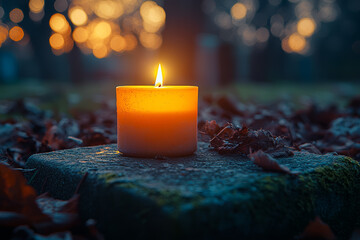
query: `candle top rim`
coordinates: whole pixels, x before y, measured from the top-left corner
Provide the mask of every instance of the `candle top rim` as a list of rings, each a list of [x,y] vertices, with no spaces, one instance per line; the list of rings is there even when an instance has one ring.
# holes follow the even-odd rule
[[[125,85],[123,86],[118,86],[115,88],[124,89],[131,89],[148,90],[159,89],[159,90],[163,89],[172,90],[176,90],[183,89],[185,90],[190,89],[198,89],[198,86],[179,85],[169,85],[158,87],[153,86],[155,85]]]

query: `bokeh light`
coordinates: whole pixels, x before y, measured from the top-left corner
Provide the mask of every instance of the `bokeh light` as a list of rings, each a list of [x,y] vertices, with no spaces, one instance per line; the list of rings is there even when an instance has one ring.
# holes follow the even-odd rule
[[[0,6],[0,18],[2,18],[4,16],[5,12],[3,8],[3,7]]]
[[[310,18],[301,18],[297,24],[297,29],[298,33],[306,37],[307,37],[311,36],[314,32],[316,28],[316,24],[314,20]]]
[[[86,28],[82,27],[78,27],[74,29],[72,36],[74,40],[75,41],[79,43],[81,43],[86,42],[87,38],[88,40],[89,34]]]
[[[306,45],[306,39],[304,37],[297,33],[294,33],[290,35],[288,40],[288,44],[291,50],[291,51],[299,53],[305,49]]]
[[[313,9],[314,7],[313,2],[309,1],[299,1],[296,6],[295,9],[295,15],[299,18],[310,17]]]
[[[66,19],[65,16],[59,13],[55,13],[55,14],[51,16],[49,23],[50,26],[53,31],[61,33],[64,33],[70,30],[69,28],[69,24]]]
[[[71,51],[75,44],[84,54],[92,54],[97,58],[102,58],[110,56],[112,51],[119,53],[126,51],[131,51],[140,46],[152,50],[159,49],[163,42],[161,32],[165,24],[166,18],[165,10],[156,1],[136,0],[98,0],[94,1],[82,0],[56,0],[51,3],[53,8],[56,12],[51,15],[48,23],[52,32],[48,39],[49,43],[54,54],[59,55]],[[40,24],[48,12],[48,7],[45,8],[45,0],[28,0],[29,12],[29,19]],[[31,35],[27,36],[21,27],[12,28],[10,37],[8,28],[5,23],[0,26],[0,44],[4,43],[8,37],[15,41],[19,41],[26,36],[29,43]],[[12,22],[12,26],[21,22],[24,18],[24,12],[19,8],[14,8],[9,13],[9,18]],[[4,10],[0,13],[4,14]]]
[[[337,16],[338,16],[338,12],[334,4],[330,3],[326,3],[321,6],[318,15],[321,21],[326,22],[331,22],[335,20],[336,20]]]
[[[252,26],[245,28],[243,32],[242,33],[242,38],[245,45],[249,46],[253,46],[256,42],[256,38],[257,36],[255,28]]]
[[[18,26],[14,26],[14,27],[10,29],[9,34],[10,39],[11,39],[16,42],[17,42],[23,39],[24,35],[24,32],[22,28]]]
[[[246,16],[247,10],[246,6],[242,3],[237,3],[233,5],[231,9],[231,15],[233,19],[238,20],[242,19]]]
[[[29,7],[31,12],[35,13],[39,13],[43,11],[44,5],[44,0],[30,0],[29,3]]]
[[[283,50],[284,51],[288,53],[291,53],[292,51],[292,50],[289,45],[289,37],[285,37],[287,38],[282,39],[281,44],[281,46]]]
[[[65,52],[69,52],[73,49],[74,45],[74,43],[71,37],[72,36],[67,35],[63,36],[64,38],[64,50]]]
[[[87,22],[88,18],[88,17],[85,11],[80,7],[74,7],[70,9],[69,10],[69,17],[73,24],[77,26],[79,26],[83,25]]]
[[[152,33],[148,33],[144,31],[140,33],[140,41],[142,45],[146,48],[154,50],[159,48],[161,46],[162,42],[162,37],[157,34]]]
[[[35,13],[31,11],[30,10],[29,15],[30,19],[35,22],[40,22],[43,18],[45,14],[45,12],[43,11],[37,12],[39,13]]]
[[[108,49],[107,48],[104,44],[99,44],[95,46],[93,50],[93,55],[97,58],[102,59],[100,58],[105,58],[109,53]]]
[[[110,45],[111,49],[117,52],[121,52],[125,50],[126,46],[126,42],[125,38],[119,35],[114,35],[116,36],[113,36],[110,42]]]
[[[215,18],[215,23],[219,26],[224,29],[230,29],[232,26],[232,20],[231,16],[227,12],[223,11],[217,14]]]
[[[24,13],[28,15],[31,20],[40,24],[46,14],[56,11],[50,18],[49,25],[53,32],[61,34],[64,40],[64,49],[72,49],[74,42],[83,52],[92,53],[95,48],[100,48],[96,52],[98,56],[110,56],[112,51],[117,52],[130,51],[139,46],[153,50],[159,49],[163,41],[161,33],[166,21],[166,13],[161,4],[165,1],[143,0],[55,0],[45,7],[45,0],[27,0],[29,10],[15,5],[5,5],[0,7],[1,26],[5,26],[6,31],[0,30],[0,43],[4,43],[9,34],[8,29],[24,21]],[[220,29],[219,39],[226,41],[243,44],[249,47],[258,47],[256,44],[267,43],[271,35],[281,40],[282,49],[286,44],[285,50],[291,52],[302,53],[310,46],[310,42],[316,44],[310,39],[315,32],[319,32],[319,37],[327,32],[320,33],[325,22],[332,22],[339,18],[342,14],[344,4],[335,0],[310,1],[306,0],[269,0],[264,2],[256,0],[232,0],[228,1],[214,0],[203,0],[202,9],[205,13],[210,15],[215,23]],[[105,46],[107,50],[105,55],[103,48],[97,46]],[[354,28],[349,22],[347,28]],[[26,29],[30,26],[26,23]],[[27,35],[30,39],[31,34]]]
[[[65,43],[64,37],[60,34],[59,33],[55,33],[49,38],[49,42],[51,47],[56,50],[62,49],[64,47]]]
[[[62,12],[66,11],[67,7],[68,9],[68,4],[67,0],[56,0],[54,3],[54,7],[57,12]]]
[[[136,47],[138,43],[137,39],[134,35],[130,34],[128,34],[124,36],[125,42],[126,42],[126,46],[125,50],[130,51],[136,48]]]
[[[19,23],[23,20],[24,16],[23,11],[18,8],[14,8],[16,9],[11,10],[9,14],[9,17],[11,21],[15,23]]]
[[[124,12],[123,6],[121,2],[119,1],[105,0],[101,0],[103,1],[97,1],[94,6],[93,9],[96,15],[104,19],[115,19],[120,17]]]
[[[202,11],[207,14],[218,27],[219,38],[222,41],[231,42],[234,44],[244,43],[247,47],[260,47],[255,43],[267,43],[270,35],[281,40],[282,49],[286,52],[305,54],[313,54],[314,52],[310,50],[310,38],[317,32],[323,32],[318,36],[321,38],[322,34],[326,35],[329,28],[321,29],[323,22],[328,22],[335,21],[340,15],[343,9],[346,4],[340,1],[332,0],[308,1],[310,0],[270,0],[266,1],[250,0],[231,0],[227,1],[215,0],[204,0],[202,6]],[[295,32],[303,38],[294,37],[291,42],[300,44],[294,44],[296,51],[290,48],[288,42],[290,37]],[[152,29],[144,24],[144,28],[148,33],[147,28]],[[304,49],[300,51],[299,47],[305,45]],[[349,22],[348,28],[354,28]],[[357,10],[350,10],[354,12]]]
[[[257,41],[261,43],[266,42],[268,41],[269,37],[269,31],[264,27],[262,27],[256,30],[256,37]]]
[[[93,30],[91,37],[95,38],[104,39],[110,36],[112,31],[111,25],[107,22],[105,21],[101,21],[97,23],[96,23]]]
[[[143,27],[145,31],[152,33],[155,33],[159,31],[162,26],[163,25],[155,24],[155,25],[144,21],[143,23]]]
[[[144,2],[143,2],[140,8],[140,14],[143,20],[144,26],[148,31],[153,33],[157,31],[163,26],[165,22],[166,16],[165,12],[163,8],[153,1],[146,1]]]
[[[8,36],[8,31],[7,27],[0,25],[0,45],[4,42],[5,42]]]

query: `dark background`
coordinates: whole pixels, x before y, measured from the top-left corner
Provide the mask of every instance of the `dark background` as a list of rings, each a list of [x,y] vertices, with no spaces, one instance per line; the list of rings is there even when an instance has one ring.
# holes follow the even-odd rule
[[[159,62],[163,64],[165,75],[165,84],[192,84],[209,87],[234,83],[253,82],[274,83],[272,82],[303,83],[344,82],[356,83],[360,77],[360,2],[356,0],[321,0],[317,1],[301,0],[249,0],[239,1],[247,10],[244,18],[236,20],[231,14],[231,9],[238,1],[231,0],[201,0],[156,1],[166,12],[166,22],[154,33],[162,37],[162,44],[153,48],[144,46],[140,38],[142,31],[142,17],[140,13],[141,2],[130,5],[130,1],[112,0],[123,5],[124,12],[118,17],[107,19],[97,15],[90,7],[100,1],[67,1],[67,0],[46,1],[42,11],[37,14],[41,17],[35,21],[28,1],[14,0],[0,2],[1,24],[8,31],[15,26],[20,26],[26,34],[19,42],[13,41],[8,35],[0,48],[0,84],[11,84],[34,79],[45,82],[87,83],[105,81],[113,82],[119,85],[136,84],[153,84],[155,78],[153,72]],[[75,6],[79,6],[87,10],[88,21],[84,26],[89,26],[92,21],[106,21],[119,27],[121,37],[130,34],[136,38],[136,47],[119,52],[114,51],[108,46],[107,54],[104,58],[95,57],[89,49],[71,39],[72,33],[76,27],[69,17],[69,9]],[[49,25],[50,16],[58,12],[55,6],[61,4],[65,4],[61,13],[66,17],[71,29],[68,35],[74,46],[66,50],[54,51],[49,44],[49,38],[54,32]],[[301,18],[310,18],[317,26],[310,36],[304,37],[307,46],[301,51],[287,52],[283,45],[287,38],[297,32],[296,25]],[[12,21],[8,14],[16,7],[22,10],[24,17],[18,24]],[[261,27],[265,37],[260,42],[257,33]],[[274,22],[283,26],[282,30],[274,31]]]

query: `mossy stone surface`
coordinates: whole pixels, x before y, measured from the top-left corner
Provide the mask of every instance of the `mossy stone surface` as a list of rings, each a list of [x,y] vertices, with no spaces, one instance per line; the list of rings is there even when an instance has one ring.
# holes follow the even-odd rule
[[[278,173],[265,172],[248,159],[237,156],[224,156],[208,150],[206,143],[200,142],[197,154],[188,157],[167,159],[163,160],[122,157],[117,150],[115,144],[95,147],[86,147],[33,155],[27,162],[26,168],[36,168],[34,176],[28,176],[33,186],[39,191],[48,191],[52,196],[63,199],[70,198],[83,175],[88,172],[88,177],[81,187],[80,211],[82,219],[93,218],[98,220],[100,229],[108,239],[139,239],[146,238],[169,239],[218,239],[222,238],[239,239],[288,239],[300,233],[314,216],[319,216],[330,225],[339,239],[347,239],[355,228],[359,226],[360,174],[360,165],[355,161],[344,156],[320,155],[298,152],[294,157],[278,159],[280,163],[299,173],[297,176]]]

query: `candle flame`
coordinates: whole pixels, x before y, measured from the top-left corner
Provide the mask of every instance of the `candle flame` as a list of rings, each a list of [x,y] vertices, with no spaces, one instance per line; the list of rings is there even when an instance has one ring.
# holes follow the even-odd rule
[[[162,73],[161,64],[159,64],[158,69],[157,76],[156,78],[155,87],[159,87],[163,86],[163,77]]]

